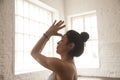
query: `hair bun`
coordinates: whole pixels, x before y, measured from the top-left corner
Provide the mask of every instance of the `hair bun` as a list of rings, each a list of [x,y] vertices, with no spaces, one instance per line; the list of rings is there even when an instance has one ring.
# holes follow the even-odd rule
[[[85,42],[89,39],[89,34],[87,32],[83,32],[79,35],[81,35],[81,39],[84,43]]]

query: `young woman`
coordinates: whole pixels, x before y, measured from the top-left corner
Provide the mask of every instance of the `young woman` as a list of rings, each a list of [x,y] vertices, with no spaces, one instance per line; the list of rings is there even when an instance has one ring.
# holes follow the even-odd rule
[[[64,23],[65,22],[60,20],[59,22],[54,21],[54,22],[50,28],[46,32],[37,43],[32,50],[31,54],[35,60],[43,66],[53,71],[53,73],[49,78],[49,80],[77,80],[77,73],[76,68],[74,62],[74,57],[78,57],[79,56],[83,53],[84,49],[84,43],[88,40],[89,36],[88,33],[84,32],[83,32],[80,34],[77,32],[73,30],[70,30],[65,33],[67,34],[62,35],[58,33],[59,30],[65,27]],[[49,39],[49,38],[53,36],[60,36],[62,38],[58,43],[57,49],[56,51],[61,57],[61,59],[51,57],[47,57],[41,54],[42,51],[46,43]]]

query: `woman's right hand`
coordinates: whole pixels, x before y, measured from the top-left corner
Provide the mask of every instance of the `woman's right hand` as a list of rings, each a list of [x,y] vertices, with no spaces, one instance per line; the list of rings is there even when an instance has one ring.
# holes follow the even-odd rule
[[[59,30],[65,27],[64,23],[65,22],[61,20],[58,22],[55,20],[54,22],[45,34],[49,37],[54,36],[62,36],[62,34],[58,33]]]

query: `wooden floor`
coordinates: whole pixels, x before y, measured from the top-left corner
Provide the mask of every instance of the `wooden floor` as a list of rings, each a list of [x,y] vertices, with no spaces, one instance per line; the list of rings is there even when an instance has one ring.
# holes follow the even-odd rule
[[[94,77],[82,76],[83,77],[78,77],[78,80],[120,80],[120,78],[114,78],[102,77]]]

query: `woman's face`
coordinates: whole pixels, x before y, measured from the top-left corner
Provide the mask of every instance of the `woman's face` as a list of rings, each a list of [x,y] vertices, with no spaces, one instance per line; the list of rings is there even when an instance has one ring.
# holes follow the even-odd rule
[[[57,49],[57,53],[61,55],[65,53],[68,53],[69,49],[67,44],[68,40],[66,35],[64,35],[60,38],[62,39],[58,42]]]

